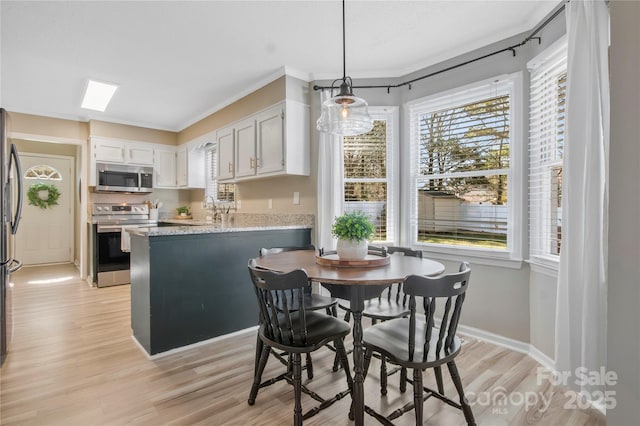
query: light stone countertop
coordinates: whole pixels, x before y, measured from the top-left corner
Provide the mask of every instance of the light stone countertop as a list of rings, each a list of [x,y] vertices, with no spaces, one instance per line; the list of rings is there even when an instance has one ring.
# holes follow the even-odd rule
[[[260,226],[238,226],[234,225],[223,227],[218,224],[209,224],[192,226],[194,225],[151,227],[145,227],[126,229],[130,234],[150,237],[157,236],[186,235],[237,232],[262,231],[296,229],[309,229],[313,227],[309,225],[292,225]]]

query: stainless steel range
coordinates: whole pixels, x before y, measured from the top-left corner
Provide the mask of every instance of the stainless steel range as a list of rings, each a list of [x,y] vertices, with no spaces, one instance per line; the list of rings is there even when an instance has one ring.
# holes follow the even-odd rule
[[[149,220],[149,210],[147,204],[116,203],[118,204],[96,203],[92,207],[92,222],[94,226],[93,244],[94,280],[98,287],[103,287],[130,283],[130,266],[129,239],[125,229],[137,227],[157,226],[157,220]]]

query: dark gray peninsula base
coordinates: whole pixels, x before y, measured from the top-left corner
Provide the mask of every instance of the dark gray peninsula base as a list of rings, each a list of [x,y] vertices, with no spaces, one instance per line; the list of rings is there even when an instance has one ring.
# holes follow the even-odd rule
[[[153,228],[131,231],[131,320],[134,337],[150,355],[156,354],[257,325],[257,301],[247,269],[248,259],[258,256],[260,247],[289,246],[302,246],[310,243],[310,229],[306,227],[293,229],[245,230],[220,231],[199,233],[192,227],[185,227],[185,234],[169,228]]]

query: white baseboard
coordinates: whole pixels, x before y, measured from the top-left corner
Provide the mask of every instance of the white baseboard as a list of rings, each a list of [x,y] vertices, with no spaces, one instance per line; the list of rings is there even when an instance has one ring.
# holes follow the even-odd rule
[[[149,360],[153,360],[165,357],[201,346],[220,341],[236,336],[251,332],[256,333],[258,329],[258,325],[251,327],[227,334],[226,334],[209,339],[159,353],[152,355],[151,356],[135,337],[134,335],[131,336],[133,341]]]
[[[462,335],[464,335],[481,340],[518,352],[528,355],[542,366],[551,370],[555,371],[555,361],[535,347],[528,343],[509,338],[493,333],[473,327],[462,325],[458,325],[458,332]]]

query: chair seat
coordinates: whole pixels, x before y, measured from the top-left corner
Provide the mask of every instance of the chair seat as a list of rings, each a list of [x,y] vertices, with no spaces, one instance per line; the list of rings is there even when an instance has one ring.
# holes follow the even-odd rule
[[[303,296],[304,300],[304,308],[311,311],[324,309],[329,308],[333,306],[337,303],[336,299],[312,293],[313,294],[306,294]],[[298,300],[295,297],[294,300],[288,299],[288,309],[291,311],[299,310]],[[284,309],[283,302],[284,301],[280,300],[275,303],[276,308],[281,311],[285,310]]]
[[[401,304],[394,301],[390,301],[386,299],[372,299],[365,302],[363,316],[379,320],[385,320],[399,318],[410,315],[410,310],[408,306],[404,306]]]
[[[454,358],[461,346],[461,340],[455,335],[451,349],[447,351],[443,348],[436,355],[436,347],[440,330],[434,327],[431,334],[428,357],[423,362],[423,357],[425,338],[425,323],[424,317],[416,320],[416,335],[415,349],[412,360],[409,356],[409,318],[401,318],[388,321],[370,327],[364,330],[363,341],[364,346],[382,353],[392,362],[408,368],[427,368],[445,363]]]
[[[326,314],[307,310],[305,315],[307,332],[306,342],[303,342],[296,338],[292,343],[286,335],[281,339],[266,334],[267,330],[266,324],[261,324],[259,332],[261,337],[267,345],[289,352],[308,352],[320,347],[329,342],[348,335],[350,331],[350,325],[344,321]],[[299,312],[293,312],[290,316],[295,333],[298,337],[300,333],[299,319]],[[282,313],[277,316],[283,329],[285,329],[286,319]]]

